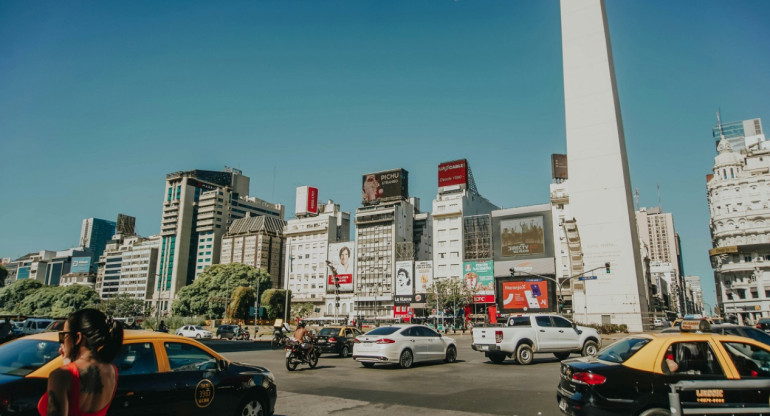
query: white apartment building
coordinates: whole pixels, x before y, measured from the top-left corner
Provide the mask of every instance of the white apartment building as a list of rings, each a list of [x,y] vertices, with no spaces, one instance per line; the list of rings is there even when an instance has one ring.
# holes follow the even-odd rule
[[[350,213],[340,211],[340,205],[330,200],[325,204],[321,206],[317,215],[300,214],[295,218],[288,221],[284,229],[285,245],[285,252],[282,287],[291,291],[291,303],[313,303],[315,311],[311,317],[319,317],[324,315],[331,297],[327,294],[327,280],[329,272],[326,263],[330,243],[350,241]],[[351,295],[347,295],[341,298],[340,311],[344,307],[346,311],[350,311],[352,307]]]
[[[241,263],[267,272],[271,276],[272,288],[279,288],[281,282],[283,261],[284,239],[283,234],[285,223],[282,219],[269,216],[254,216],[234,220],[226,234],[222,236],[220,264]]]
[[[670,300],[665,303],[666,310],[672,314],[684,315],[685,303],[684,283],[682,279],[683,274],[679,266],[680,257],[678,239],[674,225],[673,214],[664,212],[659,206],[650,208],[641,208],[636,211],[636,219],[642,257],[646,255],[649,260],[650,264],[667,264],[673,271],[674,278],[669,283]]]
[[[158,253],[161,240],[159,235],[152,236],[145,238],[135,235],[125,236],[117,233],[107,245],[103,254],[98,261],[96,290],[103,300],[118,295],[126,295],[145,302],[145,307],[151,306],[152,291],[156,278],[156,269],[158,261]]]
[[[654,288],[650,302],[650,312],[656,317],[676,314],[678,311],[678,296],[683,293],[681,288],[678,287],[678,269],[671,263],[656,260],[649,262],[649,266],[650,282]],[[682,312],[677,315],[684,315]]]
[[[699,276],[685,276],[684,279],[687,289],[692,296],[690,305],[685,312],[688,314],[703,314],[707,311],[704,308],[701,281]],[[709,313],[713,313],[713,311],[709,311]]]
[[[770,144],[761,136],[759,142],[746,146],[748,151],[745,155],[734,151],[727,139],[720,140],[712,174],[707,176],[707,192],[711,219],[710,224],[713,248],[709,251],[713,269],[719,307],[725,316],[737,316],[741,322],[754,322],[760,317],[770,316]]]

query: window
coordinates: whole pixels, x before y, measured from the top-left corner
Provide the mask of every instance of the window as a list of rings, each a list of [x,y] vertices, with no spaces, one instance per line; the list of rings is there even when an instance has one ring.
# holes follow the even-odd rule
[[[567,320],[563,318],[554,316],[552,318],[555,327],[564,328],[571,328],[572,324]]]
[[[552,325],[551,320],[549,316],[537,316],[536,318],[536,322],[538,326],[543,327],[552,327]]]
[[[158,372],[157,362],[155,352],[152,343],[143,343],[125,344],[118,355],[113,362],[117,368],[120,376],[139,374],[152,374]]]
[[[640,338],[627,338],[613,344],[601,351],[597,358],[606,361],[620,363],[625,361],[632,356],[651,340],[650,339]]]
[[[191,345],[183,343],[164,343],[165,348],[169,363],[170,368],[172,372],[189,371],[201,371],[216,368],[216,359],[203,350]]]
[[[729,356],[742,378],[770,378],[770,372],[766,371],[770,362],[770,352],[754,345],[738,342],[722,342]]]
[[[689,342],[674,342],[668,348],[661,364],[664,373],[669,374],[686,374],[694,379],[701,378],[725,378],[724,373],[712,350],[707,342],[700,342],[693,341]]]

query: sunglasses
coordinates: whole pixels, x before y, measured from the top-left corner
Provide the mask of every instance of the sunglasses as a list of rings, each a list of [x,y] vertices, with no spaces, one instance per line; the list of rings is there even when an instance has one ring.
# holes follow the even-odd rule
[[[74,334],[77,332],[69,331],[59,331],[58,334],[59,343],[61,344],[64,343],[64,342],[66,335],[70,334]]]

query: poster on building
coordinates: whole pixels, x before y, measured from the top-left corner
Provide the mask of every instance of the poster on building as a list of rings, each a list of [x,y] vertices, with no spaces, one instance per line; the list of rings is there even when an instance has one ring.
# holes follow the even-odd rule
[[[439,187],[455,185],[467,185],[468,174],[467,176],[468,167],[467,160],[462,159],[453,161],[441,163],[438,169],[438,185]]]
[[[333,243],[329,244],[328,258],[337,273],[337,277],[340,285],[339,292],[353,292],[354,288],[353,286],[355,270],[355,242],[351,242]],[[335,291],[334,276],[331,269],[327,267],[328,276],[327,285],[327,292],[332,293]]]
[[[395,296],[407,296],[411,299],[413,295],[414,282],[413,275],[413,261],[398,261],[394,264],[396,265],[395,286]]]
[[[500,282],[502,287],[500,301],[503,310],[507,311],[514,310],[522,311],[543,310],[549,309],[549,299],[548,282],[540,279],[527,279],[529,280],[509,281]]]
[[[371,205],[375,205],[384,200],[402,199],[408,197],[408,172],[402,168],[388,171],[374,173],[363,175],[362,180],[362,205],[366,206]]]
[[[297,215],[314,214],[318,214],[318,189],[310,186],[302,186],[296,188],[296,197],[295,212]]]
[[[540,254],[545,254],[545,239],[542,216],[531,216],[527,217],[508,219],[500,221],[501,254],[505,257],[509,257],[526,256]]]
[[[465,284],[472,296],[473,303],[494,303],[494,269],[492,260],[486,261],[476,261],[464,262],[464,278]]]
[[[414,303],[424,303],[428,292],[428,290],[433,283],[433,261],[415,261],[414,276],[415,280],[414,299]]]

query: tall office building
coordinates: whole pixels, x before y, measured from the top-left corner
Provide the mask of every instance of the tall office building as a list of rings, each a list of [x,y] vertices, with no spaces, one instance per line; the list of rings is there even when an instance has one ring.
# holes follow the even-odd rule
[[[686,297],[684,284],[678,236],[674,227],[673,214],[664,212],[659,206],[650,208],[640,208],[636,213],[636,220],[638,233],[643,251],[648,256],[650,264],[654,264],[657,270],[668,270],[658,272],[656,276],[666,275],[668,292],[665,296],[665,300],[657,304],[656,312],[666,312],[670,315],[684,316]],[[663,300],[661,293],[657,291],[657,297]],[[661,289],[657,285],[655,289]]]
[[[722,123],[720,117],[719,113],[717,113],[717,124],[712,127],[712,135],[715,142],[715,146],[718,146],[722,138],[726,139],[734,152],[746,154],[749,146],[756,146],[759,141],[756,136],[764,135],[761,120],[758,118],[740,121]]]
[[[123,214],[118,214],[117,223],[116,227],[115,234],[120,234],[126,236],[135,235],[135,227],[136,217],[130,216]]]
[[[333,315],[335,301],[329,292],[330,287],[328,278],[330,271],[326,263],[327,260],[334,262],[339,255],[332,257],[330,251],[340,251],[336,247],[340,244],[347,245],[350,252],[350,213],[341,211],[339,205],[330,200],[312,213],[308,213],[305,207],[306,202],[305,198],[298,198],[295,218],[288,221],[284,230],[286,248],[285,263],[283,270],[284,278],[281,286],[291,291],[291,303],[311,303],[314,307],[311,318],[318,318]],[[340,302],[340,307],[336,310],[342,315],[347,316],[353,308],[350,296],[346,294]],[[348,260],[352,265],[355,261],[355,257],[349,255]],[[344,273],[340,268],[339,273]]]
[[[161,226],[161,242],[159,257],[159,272],[152,301],[160,311],[167,312],[179,289],[189,284],[210,265],[219,263],[221,237],[236,218],[244,218],[247,214],[272,216],[282,220],[284,209],[283,205],[270,203],[248,196],[249,186],[249,179],[239,170],[226,167],[224,171],[214,171],[198,170],[169,173],[166,178]]]
[[[599,324],[626,324],[630,331],[642,331],[647,314],[646,289],[632,202],[629,170],[604,1],[600,0],[561,0],[561,16],[567,153],[569,158],[569,187],[570,209],[580,233],[585,271],[602,268],[607,261],[612,265],[611,273],[602,274],[581,297],[573,295],[574,300],[581,299],[586,303],[574,305],[576,311],[584,310],[585,316],[583,322]],[[605,302],[609,297],[615,302]]]
[[[106,246],[116,231],[116,222],[93,218],[88,218],[83,220],[81,229],[80,240],[80,246],[91,250],[92,264],[95,265],[97,261],[104,251]]]
[[[269,216],[249,216],[234,221],[226,234],[222,236],[220,264],[241,263],[267,272],[271,276],[272,288],[280,287],[282,273],[284,246],[284,238],[283,233],[286,223],[281,219]]]
[[[135,235],[128,235],[116,234],[114,239],[110,241],[98,263],[97,282],[95,289],[102,299],[107,299],[119,295],[126,295],[144,302],[145,308],[150,308],[152,291],[155,281],[159,247],[161,238],[157,235],[146,238]]]
[[[760,317],[770,316],[770,172],[770,143],[761,136],[757,146],[750,148],[745,155],[734,151],[727,138],[720,140],[712,174],[707,175],[707,194],[711,218],[710,225],[713,247],[709,252],[713,269],[719,307],[726,316],[737,316],[741,322],[755,321]]]

